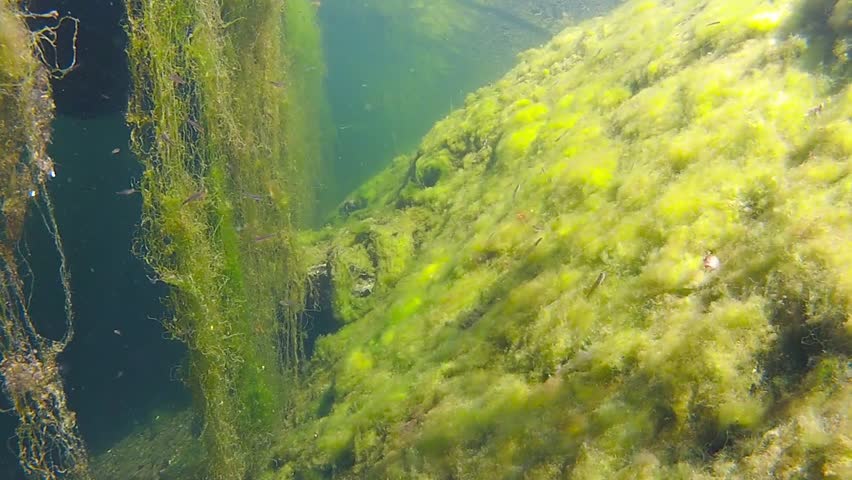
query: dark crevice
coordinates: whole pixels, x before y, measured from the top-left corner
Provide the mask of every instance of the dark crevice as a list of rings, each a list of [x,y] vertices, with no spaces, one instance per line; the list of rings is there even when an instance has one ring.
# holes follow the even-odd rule
[[[331,334],[339,330],[344,323],[335,316],[332,304],[332,290],[330,262],[325,263],[315,266],[309,271],[309,278],[310,286],[305,309],[302,313],[301,323],[305,326],[305,354],[308,359],[312,357],[315,350],[317,340],[322,336]]]

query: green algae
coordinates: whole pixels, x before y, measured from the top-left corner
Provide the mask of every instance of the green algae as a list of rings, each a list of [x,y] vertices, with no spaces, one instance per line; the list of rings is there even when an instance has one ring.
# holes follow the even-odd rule
[[[281,426],[284,393],[297,377],[303,355],[300,315],[306,297],[304,268],[299,264],[293,231],[309,206],[304,168],[320,156],[315,122],[319,121],[322,66],[317,29],[310,2],[240,1],[214,2],[189,0],[181,1],[128,2],[129,57],[134,88],[126,117],[132,129],[132,147],[146,167],[140,186],[143,197],[142,231],[139,251],[161,281],[172,287],[170,299],[174,317],[165,322],[169,332],[189,346],[189,381],[204,422],[202,437],[207,451],[207,478],[236,479],[255,471],[268,459],[263,450],[271,430]]]
[[[850,156],[852,92],[847,61],[836,50],[849,31],[835,27],[842,3],[818,10],[813,2],[628,2],[611,15],[566,29],[549,43],[522,55],[520,64],[502,80],[469,96],[464,107],[436,125],[413,154],[396,159],[391,167],[351,195],[334,226],[306,236],[314,263],[334,256],[330,287],[346,326],[318,341],[303,390],[294,398],[293,423],[277,450],[282,469],[268,478],[331,476],[338,478],[636,478],[754,478],[845,477],[849,475],[849,371],[852,238]],[[368,295],[355,295],[352,272],[368,271],[376,286]],[[718,268],[703,266],[709,251],[722,261]]]

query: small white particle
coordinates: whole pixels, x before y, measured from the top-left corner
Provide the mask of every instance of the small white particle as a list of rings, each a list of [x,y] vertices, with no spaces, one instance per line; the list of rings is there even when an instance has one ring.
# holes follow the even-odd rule
[[[703,266],[706,271],[715,271],[720,267],[721,263],[718,257],[712,253],[708,252],[703,259]]]

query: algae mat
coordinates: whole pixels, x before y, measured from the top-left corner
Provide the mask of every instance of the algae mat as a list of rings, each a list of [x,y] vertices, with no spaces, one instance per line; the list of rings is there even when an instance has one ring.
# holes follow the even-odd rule
[[[630,2],[610,15],[571,27],[540,48],[524,53],[518,66],[500,81],[469,96],[465,106],[437,124],[414,154],[396,159],[391,167],[351,195],[330,227],[301,237],[312,253],[311,277],[326,289],[316,299],[335,315],[321,320],[340,329],[319,339],[289,420],[267,478],[843,478],[852,475],[849,420],[852,277],[852,87],[848,86],[850,18],[848,2],[650,2]]]

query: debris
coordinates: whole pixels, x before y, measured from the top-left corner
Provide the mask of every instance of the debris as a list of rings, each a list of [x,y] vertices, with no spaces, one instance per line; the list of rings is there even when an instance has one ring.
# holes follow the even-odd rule
[[[121,151],[121,149],[117,147],[117,148],[112,149],[111,153],[112,155],[116,155],[120,153]]]
[[[711,272],[716,270],[720,268],[721,263],[718,257],[708,250],[703,258],[703,267],[705,271]]]
[[[39,179],[43,180],[45,175],[51,178],[55,178],[56,175],[52,159],[48,156],[40,156],[36,155],[34,161],[36,165],[40,171]]]
[[[599,286],[605,281],[606,277],[606,271],[600,272],[595,281],[587,290],[585,296],[586,298],[590,297],[592,293],[594,293]]]
[[[365,272],[361,272],[355,282],[355,284],[351,290],[354,295],[358,297],[365,297],[371,295],[375,286],[376,280],[374,276]]]

